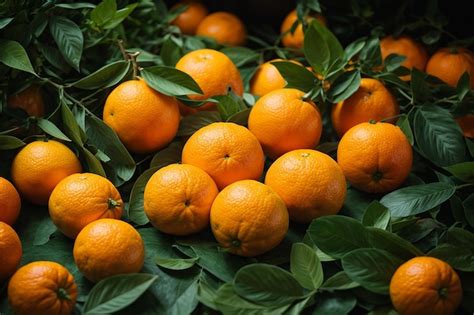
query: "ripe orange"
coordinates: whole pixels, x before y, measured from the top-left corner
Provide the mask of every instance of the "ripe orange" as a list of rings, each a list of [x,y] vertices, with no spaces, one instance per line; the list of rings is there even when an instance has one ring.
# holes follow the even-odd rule
[[[409,175],[411,169],[413,158],[413,153],[412,148],[404,134],[399,127],[388,123],[377,123],[362,123],[350,129],[342,138],[339,143],[337,154],[337,160],[347,180],[355,187],[361,190],[372,193],[378,193],[387,192],[395,189],[401,185]]]
[[[221,123],[213,123],[200,129],[189,138],[184,147],[182,153],[182,162],[196,166],[207,172],[215,182],[218,188],[222,189],[228,185],[239,180],[248,179],[257,179],[261,176],[264,166],[264,157],[262,149],[256,137],[246,128],[237,124],[220,122]]]
[[[275,159],[287,152],[298,149],[314,148],[319,142],[322,131],[322,125],[321,116],[315,104],[310,100],[304,100],[304,92],[296,89],[278,89],[265,95],[258,100],[252,109],[248,121],[249,129],[257,138],[261,144],[266,155],[273,159]]]
[[[21,195],[34,204],[46,205],[51,194],[56,185],[64,178],[72,174],[81,172],[82,168],[77,156],[65,145],[59,142],[52,140],[46,141],[34,141],[25,146],[16,156],[13,162],[11,170],[13,182],[19,191]]]
[[[14,229],[7,224],[0,221],[0,282],[8,278],[14,273],[18,266],[20,262],[22,255],[22,246],[19,238],[17,234]]]
[[[399,106],[395,98],[391,93],[380,81],[369,78],[363,78],[359,88],[352,96],[334,105],[332,109],[332,124],[338,135],[341,137],[351,128],[357,124],[371,120],[379,121],[399,114]]]
[[[119,192],[109,180],[99,175],[88,173],[70,175],[64,179],[56,186],[51,195],[49,201],[49,211],[51,218],[54,223],[62,233],[71,238],[75,238],[84,227],[91,222],[101,218],[105,218],[120,219],[123,208],[123,202]]]
[[[9,283],[8,288],[8,299],[11,307],[16,315],[27,315],[31,314],[40,315],[49,315],[53,314],[60,315],[67,315],[72,314],[77,299],[78,291],[73,277],[67,269],[58,263],[49,261],[37,261],[28,264],[22,267],[14,274]]]
[[[274,59],[260,65],[258,69],[253,76],[250,82],[250,93],[258,96],[262,96],[272,91],[283,88],[285,87],[287,83],[281,75],[276,67],[271,63],[277,61],[287,61],[292,62],[296,64],[301,65],[301,63],[293,60]]]
[[[216,40],[216,42],[222,45],[235,46],[239,46],[244,44],[246,40],[246,29],[242,21],[234,14],[226,12],[216,12],[205,17],[199,25],[196,34],[200,36],[205,36],[210,37]]]
[[[469,49],[458,47],[456,48],[453,47],[449,48],[445,48],[439,49],[436,53],[432,55],[428,62],[426,69],[426,72],[431,75],[437,77],[451,86],[456,86],[458,81],[463,74],[467,71],[470,76],[470,88],[474,90],[474,55]]]
[[[139,233],[129,224],[123,221],[114,219],[100,219],[90,223],[84,228],[80,232],[75,240],[73,252],[75,262],[78,268],[85,277],[93,282],[97,282],[103,279],[114,275],[128,273],[135,273],[140,271],[144,262],[144,243]]]
[[[297,14],[296,9],[288,14],[284,20],[281,26],[282,44],[286,47],[299,49],[303,47],[304,41],[304,35],[302,23],[298,23],[298,25],[293,33],[290,32],[293,25],[297,20]],[[326,20],[323,16],[318,14],[314,17],[310,16],[306,18],[308,21],[314,18],[316,18],[322,25],[326,26]]]
[[[39,86],[35,85],[31,85],[31,86],[27,88],[19,93],[15,95],[9,96],[7,101],[8,107],[13,108],[19,108],[24,110],[27,114],[31,116],[40,117],[44,115],[45,108],[42,94]]]
[[[2,177],[0,177],[0,222],[5,222],[6,224],[13,225],[18,217],[21,207],[21,202],[20,197],[16,189],[9,181]]]
[[[439,259],[430,257],[415,257],[401,265],[396,271],[392,277],[390,284],[390,297],[395,308],[401,315],[445,315],[454,314],[462,299],[462,289],[460,280],[456,272],[452,269],[450,265]]]
[[[180,117],[178,103],[175,98],[161,94],[148,86],[145,81],[141,80],[131,80],[123,83],[118,86],[111,92],[106,101],[103,112],[103,116],[104,122],[108,125],[116,132],[120,139],[129,150],[135,153],[148,153],[161,149],[171,142],[176,135],[178,128]]]
[[[456,120],[460,127],[463,132],[464,136],[470,138],[474,138],[474,114],[470,114],[460,117],[459,116]]]
[[[233,183],[227,187],[218,194],[211,208],[211,225],[212,231],[220,246],[237,255],[249,257],[259,255],[272,249],[278,245],[284,238],[289,226],[288,212],[282,199],[268,186],[256,181],[250,180],[243,180]]]
[[[265,184],[272,188],[284,201],[288,209],[290,219],[302,223],[309,223],[314,219],[326,215],[333,215],[339,212],[344,202],[346,194],[346,183],[344,175],[338,164],[329,156],[318,151],[305,149],[306,150],[295,150],[287,153],[280,157],[271,165],[266,174],[265,180]]]
[[[169,234],[178,235],[187,235],[201,231],[209,225],[209,215],[212,204],[218,192],[217,186],[209,175],[199,168],[192,165],[182,164],[173,164],[160,169],[154,173],[146,185],[144,195],[144,209],[147,216],[155,227],[161,231]]]
[[[179,15],[170,23],[179,27],[182,33],[190,35],[194,35],[199,25],[203,19],[207,16],[208,12],[207,8],[199,1],[195,0],[183,0],[173,6],[172,10],[173,9],[186,5],[187,9]]]

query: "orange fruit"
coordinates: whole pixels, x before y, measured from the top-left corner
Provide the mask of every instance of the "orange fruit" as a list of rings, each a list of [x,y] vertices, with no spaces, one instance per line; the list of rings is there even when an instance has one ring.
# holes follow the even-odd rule
[[[16,189],[6,178],[0,177],[0,222],[5,222],[6,224],[13,225],[18,217],[21,207],[21,200],[19,195]]]
[[[7,103],[9,108],[18,108],[22,109],[30,116],[40,117],[44,115],[45,107],[42,94],[39,86],[35,85],[31,85],[31,86],[27,88],[19,93],[8,97]]]
[[[218,194],[212,206],[210,219],[212,231],[220,246],[232,253],[242,256],[250,257],[262,254],[274,248],[282,241],[286,234],[289,225],[288,212],[282,199],[268,186],[253,180],[243,180],[234,183],[228,186]]]
[[[257,101],[251,111],[248,121],[249,130],[255,135],[261,144],[266,155],[273,159],[275,159],[287,152],[297,149],[314,148],[319,142],[322,131],[322,125],[321,116],[317,107],[311,100],[304,100],[304,92],[296,89],[279,89],[266,94]]]
[[[284,20],[281,26],[282,44],[286,47],[299,49],[303,47],[304,41],[304,35],[302,23],[298,23],[297,27],[293,33],[291,33],[291,29],[293,25],[298,19],[296,9],[288,14]],[[314,17],[310,16],[307,17],[308,23],[312,19],[316,18],[322,25],[326,26],[326,20],[323,16],[318,14]]]
[[[171,142],[176,135],[178,128],[180,117],[178,103],[175,98],[161,94],[147,85],[145,81],[141,80],[132,80],[122,83],[113,90],[107,98],[103,112],[103,116],[104,122],[112,128],[117,134],[125,146],[131,151],[135,153],[148,153],[161,149]]]
[[[474,116],[473,114],[469,114],[464,116],[456,118],[456,120],[460,127],[463,132],[464,136],[470,138],[474,138]]]
[[[12,275],[16,270],[20,262],[22,255],[22,246],[19,238],[17,234],[13,228],[9,225],[5,223],[0,221],[0,282],[6,279]]]
[[[199,1],[193,0],[183,0],[178,3],[171,8],[175,9],[185,5],[187,6],[186,10],[179,14],[171,23],[172,24],[179,27],[182,33],[190,35],[194,35],[196,33],[198,26],[205,17],[207,16],[208,12],[207,8]]]
[[[11,171],[13,182],[22,196],[32,203],[42,205],[46,205],[51,194],[56,185],[64,178],[72,174],[81,172],[82,168],[79,160],[73,151],[70,150],[66,145],[54,140],[46,141],[34,141],[23,147],[13,160]]]
[[[260,65],[250,81],[250,93],[258,96],[262,96],[270,92],[275,90],[284,88],[287,83],[281,75],[276,67],[271,63],[277,61],[287,61],[292,62],[296,64],[301,65],[301,63],[293,60],[274,59]]]
[[[348,131],[342,138],[339,143],[337,153],[337,160],[347,180],[355,187],[361,190],[372,193],[378,193],[387,192],[395,189],[401,185],[409,175],[413,160],[413,153],[412,148],[405,135],[398,126],[387,123],[361,123]]]
[[[363,78],[359,88],[355,93],[348,98],[334,105],[332,109],[332,113],[331,117],[333,126],[340,138],[351,128],[357,124],[371,120],[378,121],[399,115],[399,106],[395,98],[391,93],[380,81],[369,78]]]
[[[264,157],[262,149],[257,139],[247,128],[233,123],[223,122],[213,123],[200,129],[189,138],[184,147],[182,153],[182,162],[196,166],[207,172],[215,182],[218,188],[222,189],[228,185],[239,180],[248,179],[257,179],[261,176],[264,166]]]
[[[89,280],[93,282],[97,282],[105,278],[118,274],[135,273],[140,271],[144,262],[144,243],[139,233],[129,224],[120,220],[104,218],[94,221],[85,226],[78,235],[74,243],[73,254],[76,265],[83,275]]]
[[[216,40],[216,42],[222,45],[235,46],[239,46],[244,44],[246,40],[246,28],[242,21],[234,14],[227,12],[215,12],[207,16],[202,20],[197,29],[196,34],[200,36],[204,36],[212,38]]]
[[[265,184],[272,188],[284,201],[288,209],[290,219],[302,223],[309,223],[314,219],[326,215],[333,215],[339,212],[344,202],[346,194],[346,183],[344,175],[338,164],[329,156],[323,153],[313,150],[304,149],[291,151],[278,158],[270,167],[266,173]]]
[[[71,273],[63,266],[55,262],[49,261],[37,261],[28,264],[22,267],[14,274],[9,283],[8,288],[8,299],[11,307],[15,314],[22,315],[28,315],[32,314],[39,315],[68,315],[73,313],[78,293],[77,287]]]
[[[460,280],[457,274],[450,265],[443,261],[432,257],[415,257],[401,265],[392,276],[390,284],[390,295],[393,305],[400,315],[447,315],[454,314],[462,299],[462,289]]]
[[[453,48],[441,48],[434,54],[430,58],[426,67],[426,72],[431,75],[437,77],[449,85],[456,86],[462,75],[467,71],[470,76],[470,88],[474,90],[474,54],[468,49],[459,47]]]
[[[201,231],[209,225],[209,215],[212,204],[218,192],[217,186],[209,175],[199,168],[192,165],[182,164],[173,164],[158,170],[150,179],[145,187],[144,198],[144,210],[151,223],[159,230],[166,233],[176,235],[187,235]]]
[[[51,194],[49,201],[49,213],[51,218],[54,223],[62,233],[71,238],[75,238],[84,227],[91,222],[101,218],[105,218],[120,219],[123,209],[123,203],[120,194],[113,184],[107,179],[99,175],[88,173],[73,174],[60,181]]]

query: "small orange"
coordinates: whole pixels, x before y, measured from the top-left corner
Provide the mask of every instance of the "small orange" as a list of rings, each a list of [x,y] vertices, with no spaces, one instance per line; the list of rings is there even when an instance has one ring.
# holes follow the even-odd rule
[[[28,264],[22,267],[14,274],[9,283],[8,288],[8,299],[11,307],[16,315],[28,315],[32,314],[39,315],[68,315],[73,313],[78,293],[77,286],[71,273],[64,267],[56,262],[46,261],[37,261]]]
[[[459,277],[449,264],[436,258],[430,257],[415,257],[406,262],[399,267],[391,278],[390,287],[390,295],[393,305],[400,315],[447,315],[454,314],[460,303],[462,298],[462,289]]]
[[[303,28],[302,24],[298,22],[298,25],[293,33],[290,32],[293,25],[298,19],[296,9],[288,14],[284,20],[281,26],[282,44],[286,47],[299,49],[303,47],[304,41],[304,35]],[[310,16],[306,18],[308,22],[312,19],[316,18],[322,25],[326,26],[326,20],[323,16],[318,14],[314,17]]]
[[[231,46],[239,46],[244,44],[246,40],[246,29],[242,21],[234,14],[226,12],[216,12],[205,17],[199,25],[196,34],[200,36],[206,36],[215,39],[218,44]]]
[[[456,118],[456,120],[460,127],[463,132],[464,136],[470,138],[474,138],[474,116],[473,114],[470,114]]]
[[[223,122],[213,123],[200,129],[189,138],[184,147],[182,153],[182,162],[196,166],[202,169],[208,173],[216,183],[218,188],[222,189],[228,185],[236,181],[246,179],[257,179],[261,176],[264,166],[264,155],[261,147],[257,139],[247,128],[233,123]]]
[[[63,234],[71,238],[75,238],[84,227],[91,222],[101,218],[121,219],[123,204],[120,194],[113,184],[107,179],[99,175],[88,173],[81,174],[73,174],[60,181],[51,194],[49,201],[49,213],[53,222]]]
[[[296,89],[277,89],[265,95],[258,100],[252,109],[248,121],[249,129],[257,138],[261,144],[266,155],[273,159],[275,159],[287,152],[297,149],[305,149],[314,148],[319,142],[322,131],[322,125],[321,116],[317,107],[311,100],[304,99],[304,92]]]
[[[272,91],[286,87],[286,82],[276,67],[271,63],[277,61],[288,61],[300,65],[302,64],[293,60],[273,59],[273,60],[266,62],[259,66],[259,67],[253,76],[250,82],[250,93],[258,96],[262,96]]]
[[[470,88],[474,90],[474,55],[468,48],[452,47],[450,48],[445,48],[439,49],[436,53],[432,55],[428,62],[426,69],[426,72],[431,75],[437,77],[451,86],[456,86],[462,75],[467,71],[470,76]]]
[[[65,145],[57,141],[51,140],[46,141],[34,141],[25,146],[16,156],[13,162],[11,170],[13,182],[22,196],[34,204],[43,205],[47,205],[49,197],[57,184],[64,178],[72,174],[81,172],[82,168],[77,156]]]
[[[182,164],[173,164],[160,169],[154,173],[146,185],[144,195],[144,209],[147,216],[155,227],[161,231],[169,234],[178,235],[187,235],[201,231],[209,225],[209,215],[212,204],[218,192],[217,186],[209,175],[199,168],[192,165]]]
[[[199,1],[195,0],[183,0],[178,3],[171,9],[175,9],[185,5],[187,6],[186,10],[179,14],[171,23],[172,24],[179,27],[182,33],[190,35],[194,35],[196,32],[199,25],[204,18],[208,15],[208,11],[206,7]]]
[[[280,157],[271,165],[266,174],[265,180],[265,184],[272,188],[284,201],[288,209],[290,219],[302,223],[309,223],[314,219],[326,215],[333,215],[339,212],[344,202],[346,194],[346,183],[344,175],[338,164],[329,156],[318,151],[304,149],[306,150],[295,150],[287,153]]]
[[[352,128],[343,136],[338,145],[337,156],[338,163],[342,169],[347,180],[355,187],[361,190],[372,193],[379,193],[391,191],[399,187],[409,175],[413,160],[413,153],[412,148],[405,135],[398,126],[387,123],[372,123],[362,123]]]
[[[21,200],[19,195],[16,189],[6,178],[0,177],[0,222],[5,222],[6,224],[13,225],[18,217],[21,207]]]
[[[6,279],[12,275],[16,270],[20,262],[22,255],[22,246],[19,238],[17,234],[13,228],[9,225],[5,223],[0,221],[0,282]]]
[[[369,78],[363,78],[359,88],[352,96],[334,105],[332,109],[332,124],[337,133],[340,137],[351,128],[357,124],[371,120],[378,121],[399,115],[399,106],[395,98],[391,93],[380,81]]]
[[[8,107],[13,108],[19,108],[24,110],[28,115],[32,116],[39,117],[43,116],[45,111],[45,107],[42,94],[39,86],[35,85],[31,85],[31,86],[27,88],[19,93],[15,95],[9,96],[7,101]]]
[[[175,98],[162,94],[149,87],[144,80],[139,79],[125,82],[116,87],[107,98],[104,108],[103,113],[104,122],[108,125],[116,132],[120,139],[129,150],[135,153],[148,153],[161,149],[171,142],[176,135],[178,128],[180,117],[178,103]]]
[[[237,255],[249,257],[262,254],[274,248],[282,241],[286,234],[289,226],[288,212],[282,199],[268,186],[253,180],[243,180],[234,183],[228,186],[218,194],[211,208],[211,225],[212,231],[220,246]]]
[[[94,221],[88,224],[78,235],[74,243],[73,254],[76,265],[83,275],[89,280],[93,282],[97,282],[103,279],[114,275],[128,273],[135,273],[140,271],[144,262],[144,243],[139,233],[129,224],[120,220],[104,218]]]

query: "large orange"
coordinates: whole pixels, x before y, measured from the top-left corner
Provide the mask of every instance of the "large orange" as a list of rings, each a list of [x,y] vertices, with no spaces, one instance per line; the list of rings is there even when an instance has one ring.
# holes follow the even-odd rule
[[[357,124],[371,120],[378,121],[399,115],[399,106],[395,98],[391,93],[380,81],[369,78],[363,78],[359,88],[352,96],[334,105],[332,109],[332,124],[337,133],[340,137],[351,128]]]
[[[252,109],[248,120],[249,130],[257,137],[268,157],[275,159],[287,152],[298,149],[314,148],[319,142],[322,131],[322,125],[321,116],[315,104],[310,100],[304,99],[304,92],[296,89],[278,89],[265,95],[258,100]]]
[[[144,243],[139,233],[129,224],[123,221],[114,219],[100,219],[92,222],[82,229],[75,240],[73,252],[75,262],[78,268],[85,277],[93,282],[97,282],[103,279],[114,275],[128,273],[135,273],[140,271],[144,262]]]
[[[456,86],[458,81],[462,75],[467,71],[470,76],[470,88],[474,89],[474,54],[468,49],[459,47],[457,48],[452,47],[450,48],[445,48],[439,49],[436,53],[432,55],[427,64],[426,71],[429,74],[437,77],[451,86]]]
[[[271,165],[266,174],[265,180],[265,184],[272,188],[284,201],[288,209],[290,219],[298,222],[307,223],[320,216],[337,214],[342,207],[346,194],[346,183],[344,175],[338,164],[329,156],[318,151],[305,149],[306,150],[295,150],[287,153],[280,157]]]
[[[256,181],[250,180],[244,180],[233,183],[220,192],[213,203],[211,210],[211,227],[213,233],[221,247],[235,254],[248,257],[262,254],[276,247],[284,238],[289,226],[288,212],[282,199],[268,186]]]
[[[2,177],[0,177],[0,222],[4,222],[10,225],[13,225],[18,217],[21,207],[21,202],[20,197],[16,189],[9,181]]]
[[[209,215],[212,204],[218,192],[217,186],[209,175],[199,168],[192,165],[184,164],[173,164],[160,169],[154,173],[146,185],[144,195],[144,209],[147,216],[155,227],[161,231],[169,234],[178,235],[187,235],[201,231],[209,225]]]
[[[183,0],[173,6],[173,10],[185,5],[187,6],[186,10],[179,14],[171,23],[172,24],[178,26],[183,34],[194,35],[199,25],[203,19],[207,16],[208,12],[207,8],[199,1],[195,0]]]
[[[19,108],[24,110],[28,115],[32,116],[39,117],[43,116],[45,111],[45,107],[42,94],[39,86],[35,85],[31,85],[31,86],[27,88],[19,93],[8,97],[7,103],[10,108]]]
[[[197,35],[210,37],[216,40],[219,44],[231,46],[239,46],[244,44],[246,40],[246,28],[242,21],[234,14],[226,12],[216,12],[205,17],[199,25],[196,32]]]
[[[304,35],[303,28],[302,24],[298,22],[297,26],[293,33],[291,33],[291,29],[293,25],[297,20],[297,14],[296,9],[288,14],[284,20],[281,26],[282,44],[286,47],[299,49],[303,47],[304,41]],[[326,27],[326,20],[323,16],[318,14],[315,18],[322,24]],[[307,17],[308,22],[309,21],[314,18],[310,16],[311,17]]]
[[[250,93],[258,96],[262,96],[272,91],[286,87],[286,82],[276,67],[271,63],[277,61],[286,61],[282,59],[274,59],[260,65],[250,81]],[[300,65],[302,64],[298,62],[293,60],[287,60],[287,61]]]
[[[8,288],[8,299],[11,307],[15,314],[22,315],[68,315],[73,313],[78,293],[77,287],[71,273],[63,266],[55,262],[49,261],[37,261],[28,264],[22,267],[14,274],[9,283]]]
[[[470,138],[474,138],[474,116],[473,114],[470,114],[456,118],[456,120],[460,127],[463,132],[464,136]]]
[[[166,146],[176,135],[178,128],[180,117],[178,103],[175,98],[161,94],[147,85],[145,81],[141,80],[131,80],[123,83],[118,86],[111,92],[106,101],[103,112],[103,116],[104,122],[108,125],[116,132],[120,139],[129,150],[135,153],[146,153],[158,150]]]
[[[262,149],[256,137],[245,127],[232,123],[214,123],[200,129],[189,138],[184,147],[182,153],[182,162],[196,166],[207,172],[213,179],[220,190],[226,186],[236,181],[246,179],[257,179],[261,176],[264,166],[264,157]]]
[[[7,224],[0,221],[0,282],[6,279],[12,275],[16,270],[20,262],[22,255],[22,246],[19,238],[17,234],[14,229]]]
[[[75,238],[84,227],[91,222],[101,218],[107,218],[120,219],[123,208],[123,202],[119,192],[109,180],[99,175],[88,173],[70,175],[64,179],[56,186],[51,195],[49,201],[49,211],[51,218],[54,223],[62,233],[71,238]]]
[[[460,280],[457,274],[450,265],[443,261],[436,258],[428,257],[415,257],[401,265],[392,276],[390,284],[390,295],[393,305],[400,315],[449,315],[454,314],[462,299],[462,289]]]
[[[408,176],[410,172],[413,160],[413,153],[412,148],[405,135],[398,126],[387,123],[372,123],[362,123],[352,128],[343,136],[338,145],[337,156],[338,163],[342,169],[345,176],[350,183],[355,187],[366,192],[377,193],[387,192],[398,188],[405,180]]]
[[[81,172],[82,168],[78,158],[67,146],[59,142],[52,140],[46,141],[35,141],[28,144],[16,155],[11,168],[12,180],[21,195],[34,204],[46,205],[51,194],[56,185],[64,178],[72,174]]]

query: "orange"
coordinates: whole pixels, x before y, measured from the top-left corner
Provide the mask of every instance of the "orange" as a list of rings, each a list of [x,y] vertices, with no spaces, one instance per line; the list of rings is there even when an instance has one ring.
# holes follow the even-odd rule
[[[203,19],[207,16],[208,12],[207,8],[199,1],[193,0],[183,0],[172,7],[175,9],[185,5],[187,6],[186,10],[179,14],[179,15],[170,23],[179,27],[182,33],[190,35],[194,35],[199,25]]]
[[[372,193],[379,193],[391,191],[399,187],[409,175],[413,160],[413,153],[412,148],[405,135],[398,126],[387,123],[378,123],[362,123],[350,129],[342,138],[339,143],[337,153],[337,160],[347,180],[355,187],[361,190]]]
[[[400,315],[447,315],[454,314],[462,299],[462,289],[460,280],[457,274],[450,265],[443,261],[432,257],[415,257],[406,262],[399,267],[391,278],[390,287],[390,295],[393,305]]]
[[[82,168],[77,156],[65,145],[57,141],[51,140],[46,141],[35,141],[28,144],[16,155],[11,168],[12,180],[22,196],[32,203],[42,205],[47,205],[49,197],[57,184],[64,178],[72,174],[81,172]]]
[[[22,255],[22,246],[19,238],[17,234],[14,229],[7,224],[0,221],[0,282],[6,279],[12,275],[16,270],[20,262]]]
[[[4,222],[10,225],[13,225],[18,217],[21,207],[21,202],[20,197],[16,189],[9,181],[2,177],[0,177],[0,222]]]
[[[220,123],[213,123],[200,129],[189,138],[184,147],[182,153],[182,162],[196,166],[207,172],[212,178],[220,189],[236,181],[246,179],[257,179],[261,176],[264,166],[264,157],[262,149],[256,137],[245,127],[232,123],[218,122]]]
[[[51,195],[49,201],[49,213],[53,222],[63,234],[71,238],[75,238],[84,227],[91,222],[101,218],[105,218],[120,219],[123,209],[123,203],[120,194],[113,184],[107,179],[99,175],[88,173],[70,175],[64,179],[56,186]]]
[[[332,109],[332,124],[337,133],[340,137],[351,128],[357,124],[371,120],[378,121],[399,115],[399,106],[395,98],[391,93],[380,81],[369,78],[363,78],[359,88],[352,96],[334,105]]]
[[[160,169],[154,173],[146,185],[144,195],[144,209],[147,216],[155,227],[161,231],[169,234],[178,235],[187,235],[201,231],[209,225],[209,215],[211,206],[218,192],[217,186],[209,175],[199,168],[192,165],[182,164],[173,164]]]
[[[288,230],[289,222],[287,209],[282,199],[268,186],[256,181],[250,180],[243,180],[231,184],[219,193],[214,202],[211,209],[211,225],[212,231],[220,246],[232,253],[242,256],[250,257],[262,254],[276,247],[283,239]]]
[[[64,267],[56,262],[46,261],[37,261],[28,264],[22,267],[14,274],[9,283],[8,288],[8,299],[11,307],[16,315],[28,315],[32,314],[39,315],[68,315],[73,313],[78,293],[77,287],[71,273]]]
[[[117,134],[125,146],[131,151],[135,153],[148,153],[161,149],[171,142],[176,135],[178,128],[180,117],[178,103],[175,98],[161,94],[147,85],[145,81],[141,80],[131,80],[123,83],[118,86],[111,92],[106,101],[103,112],[103,116],[104,122],[112,128]]]
[[[329,156],[323,153],[313,150],[304,149],[291,151],[278,158],[270,167],[266,173],[265,184],[272,188],[284,201],[288,209],[290,219],[302,223],[309,223],[314,219],[326,215],[333,215],[339,212],[344,202],[346,194],[346,183],[344,175],[338,164]]]
[[[199,25],[196,32],[197,35],[209,37],[215,39],[218,44],[231,46],[239,46],[244,44],[246,40],[246,29],[242,21],[234,14],[226,12],[216,12],[205,17]]]
[[[271,63],[277,61],[287,61],[292,62],[296,64],[301,65],[301,63],[293,60],[273,59],[273,60],[266,62],[259,66],[259,67],[253,76],[250,82],[250,93],[258,96],[262,96],[272,91],[283,88],[285,87],[287,83],[281,75],[276,67]]]
[[[315,104],[310,100],[304,99],[304,92],[296,89],[278,89],[267,94],[260,98],[255,104],[251,111],[248,121],[249,129],[257,138],[261,144],[266,155],[273,159],[275,159],[287,152],[297,149],[314,148],[319,142],[322,131],[322,125],[321,116]]]
[[[97,282],[105,278],[118,274],[135,273],[140,271],[144,262],[144,243],[139,233],[129,224],[120,220],[106,218],[93,221],[80,231],[76,239],[74,245],[73,254],[76,265],[83,275],[89,280],[93,282]]]
[[[437,77],[451,86],[456,86],[462,75],[467,71],[470,76],[470,88],[474,90],[474,58],[473,54],[469,49],[458,47],[456,48],[453,47],[449,48],[445,48],[439,49],[436,53],[432,55],[428,62],[426,69],[426,72],[431,75]]]
[[[460,127],[463,132],[464,136],[470,138],[474,138],[474,116],[473,114],[469,114],[461,117],[456,118],[456,120]]]
[[[35,85],[31,85],[31,86],[17,94],[12,96],[9,96],[7,101],[8,107],[13,108],[18,108],[22,109],[30,116],[40,117],[44,115],[45,108],[42,94],[39,86]]]
[[[293,33],[291,33],[291,29],[293,25],[297,20],[297,14],[296,9],[288,14],[284,20],[281,26],[282,44],[286,47],[299,49],[303,47],[304,41],[304,35],[303,28],[302,24],[298,22],[297,26]],[[318,14],[315,17],[322,25],[326,26],[326,20],[323,16]],[[314,17],[307,17],[308,23]]]

